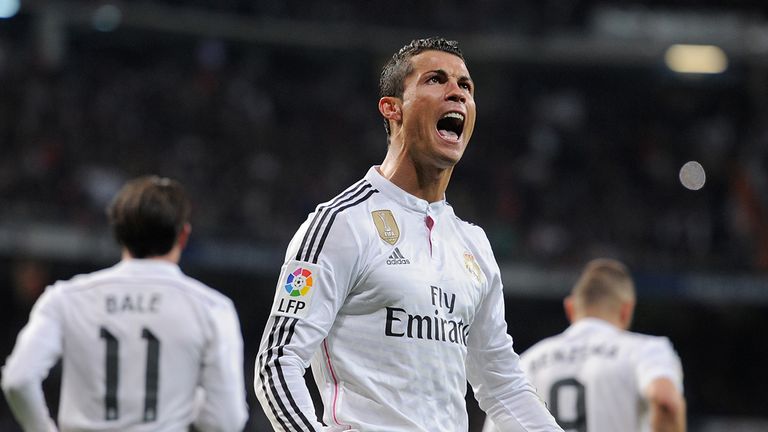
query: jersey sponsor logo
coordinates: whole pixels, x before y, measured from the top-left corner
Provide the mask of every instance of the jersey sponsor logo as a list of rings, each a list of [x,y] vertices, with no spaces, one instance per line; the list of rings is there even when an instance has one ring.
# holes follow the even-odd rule
[[[389,256],[386,261],[386,265],[397,265],[410,264],[410,260],[404,257],[397,246]]]
[[[389,337],[404,338],[426,340],[451,343],[466,346],[470,327],[460,316],[456,319],[450,319],[445,317],[453,314],[456,303],[456,294],[448,292],[437,286],[430,286],[429,288],[432,305],[435,307],[434,316],[426,314],[422,315],[409,313],[405,308],[393,307],[386,307],[385,328],[385,335]]]
[[[437,316],[437,310],[435,316],[412,314],[408,313],[406,309],[393,307],[386,307],[386,314],[385,335],[391,337],[404,337],[412,339],[422,339],[453,343],[466,346],[470,327],[461,320],[458,321],[444,318]]]
[[[473,254],[466,250],[463,255],[464,257],[464,263],[465,267],[478,283],[482,283],[484,280],[484,275]]]
[[[287,275],[285,282],[278,298],[275,303],[275,308],[274,312],[302,317],[306,316],[307,311],[312,294],[313,283],[313,276],[311,270],[302,267],[298,267]]]
[[[391,245],[395,245],[399,239],[400,232],[394,217],[390,210],[378,210],[371,212],[373,220],[380,238]]]

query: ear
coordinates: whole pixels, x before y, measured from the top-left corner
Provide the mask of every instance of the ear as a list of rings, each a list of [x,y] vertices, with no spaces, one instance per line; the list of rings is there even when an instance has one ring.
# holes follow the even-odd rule
[[[179,248],[179,250],[183,250],[186,246],[191,232],[191,223],[185,223],[182,227],[181,231],[179,232],[177,240],[177,244]]]
[[[574,322],[574,305],[573,300],[571,296],[567,296],[563,301],[563,304],[566,316],[569,322],[572,323]]]
[[[620,310],[620,314],[619,319],[620,319],[620,323],[625,330],[629,329],[632,321],[635,304],[633,301],[626,301],[621,304]]]
[[[380,99],[378,104],[379,110],[382,115],[385,119],[397,122],[402,120],[401,101],[399,98],[389,96],[385,96]]]

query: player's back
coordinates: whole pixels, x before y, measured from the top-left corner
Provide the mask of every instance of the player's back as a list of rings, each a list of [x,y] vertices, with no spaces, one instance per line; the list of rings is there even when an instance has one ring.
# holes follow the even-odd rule
[[[647,408],[640,391],[653,379],[667,373],[668,367],[679,368],[679,362],[667,338],[644,335],[621,330],[602,320],[586,318],[575,323],[564,332],[540,342],[521,355],[521,363],[541,397],[546,401],[551,412],[565,431],[593,432],[644,431],[648,429]],[[662,360],[658,367],[653,363]]]
[[[63,371],[59,423],[61,430],[186,431],[193,420],[195,392],[200,382],[206,346],[213,332],[214,321],[211,317],[218,309],[227,309],[229,300],[211,289],[183,275],[176,265],[156,260],[127,260],[111,268],[60,283],[51,290],[50,309],[61,322],[61,337],[63,345]]]

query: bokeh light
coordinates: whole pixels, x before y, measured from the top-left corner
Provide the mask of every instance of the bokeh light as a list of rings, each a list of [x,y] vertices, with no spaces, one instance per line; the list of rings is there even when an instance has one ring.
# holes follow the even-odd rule
[[[14,17],[18,12],[20,8],[20,0],[0,0],[0,18],[5,19]]]

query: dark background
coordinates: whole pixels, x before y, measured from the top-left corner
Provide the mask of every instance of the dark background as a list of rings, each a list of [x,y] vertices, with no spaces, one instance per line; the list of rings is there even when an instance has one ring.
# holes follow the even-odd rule
[[[149,172],[174,177],[183,182],[194,200],[192,241],[182,261],[182,269],[235,299],[244,333],[252,431],[268,430],[251,389],[253,360],[270,305],[285,246],[308,212],[359,178],[384,157],[386,141],[376,102],[379,70],[391,53],[413,38],[439,34],[460,41],[477,88],[478,120],[472,142],[454,174],[447,196],[459,216],[485,228],[504,273],[508,326],[519,351],[567,326],[560,302],[587,259],[607,255],[625,261],[636,278],[640,298],[633,330],[669,337],[683,360],[691,432],[768,430],[766,333],[768,326],[768,18],[760,1],[476,1],[310,2],[306,1],[23,1],[17,15],[0,21],[0,320],[0,357],[7,356],[33,302],[47,283],[115,263],[120,256],[106,229],[103,207],[126,179]],[[678,74],[665,65],[664,51],[674,43],[714,44],[728,55],[728,68],[720,74]],[[707,184],[699,191],[686,190],[677,178],[681,165],[697,160],[706,168]],[[0,405],[0,431],[18,431],[4,403]],[[58,370],[45,385],[55,411]],[[483,416],[468,396],[473,430],[481,425]]]

